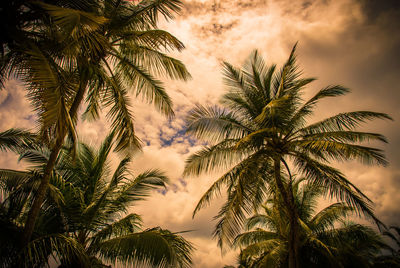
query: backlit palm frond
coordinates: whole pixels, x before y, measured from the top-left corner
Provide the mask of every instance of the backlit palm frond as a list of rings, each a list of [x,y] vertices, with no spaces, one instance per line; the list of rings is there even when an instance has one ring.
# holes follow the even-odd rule
[[[228,168],[242,160],[246,155],[251,153],[250,150],[243,152],[243,150],[235,150],[236,140],[226,139],[218,144],[210,147],[205,147],[198,152],[192,155],[186,160],[186,164],[184,172],[184,175],[198,175],[204,172],[208,172],[218,170],[222,170]]]
[[[116,221],[111,223],[107,225],[99,231],[94,234],[91,238],[90,245],[88,248],[89,253],[97,250],[96,248],[100,242],[104,241],[107,239],[126,235],[140,231],[141,229],[142,220],[140,215],[132,213]]]
[[[133,56],[133,52],[139,53],[144,52],[137,49],[144,49],[150,52],[155,52],[162,53],[157,50],[162,49],[167,51],[170,50],[180,50],[184,49],[184,44],[174,36],[168,32],[163,30],[157,29],[151,29],[153,30],[141,31],[128,31],[124,36],[123,32],[121,37],[113,42],[118,46],[120,50],[128,53],[127,55]]]
[[[121,211],[115,208],[111,205],[111,208],[109,207],[112,202],[113,196],[116,189],[120,184],[124,180],[126,180],[126,175],[127,167],[131,158],[127,157],[120,162],[113,175],[110,181],[104,189],[105,190],[101,191],[98,186],[99,182],[94,185],[97,186],[94,190],[94,196],[91,203],[83,210],[83,215],[89,223],[94,222],[97,226],[97,222],[96,218],[100,218],[105,221],[107,217],[103,214],[118,213]],[[98,178],[101,179],[101,177]],[[112,210],[115,209],[115,211]]]
[[[308,134],[312,134],[322,132],[338,131],[347,130],[353,130],[362,123],[372,120],[377,119],[386,119],[393,120],[390,116],[384,113],[380,113],[368,111],[358,111],[354,112],[341,113],[318,122],[305,127],[299,130],[300,133],[304,135]]]
[[[381,149],[373,148],[365,146],[350,144],[349,143],[332,140],[327,140],[317,139],[313,140],[309,139],[310,140],[301,140],[295,141],[291,144],[293,145],[311,152],[317,152],[317,158],[319,154],[325,155],[324,159],[328,158],[341,161],[348,160],[357,160],[365,164],[378,164],[383,166],[387,165],[387,161]]]
[[[247,232],[241,234],[235,237],[234,244],[237,247],[246,247],[252,244],[254,244],[262,242],[266,240],[270,240],[277,239],[279,235],[277,233],[259,229],[256,230]]]
[[[135,233],[107,240],[99,244],[99,253],[101,257],[112,262],[119,261],[123,263],[135,262],[139,261],[151,264],[156,267],[168,267],[171,265],[175,267],[189,267],[191,264],[190,254],[193,249],[191,245],[180,237],[180,236],[158,228],[149,229],[139,233]]]
[[[125,80],[125,82],[136,94],[136,96],[141,96],[147,101],[154,104],[157,109],[165,115],[171,117],[174,115],[172,108],[172,102],[170,98],[165,91],[161,81],[155,78],[145,69],[137,62],[131,62],[128,58],[116,53],[112,55],[118,59],[118,63],[116,67],[116,73],[120,74]]]
[[[338,85],[333,85],[335,86],[329,86],[324,88],[319,91],[311,98],[302,105],[296,112],[292,117],[290,121],[290,124],[294,126],[298,125],[303,126],[306,122],[305,118],[313,113],[313,110],[318,101],[324,98],[329,97],[335,97],[339,96],[344,95],[350,91],[348,89]]]
[[[341,226],[337,228],[325,231],[321,236],[321,239],[324,239],[332,243],[336,244],[338,248],[342,248],[344,250],[349,250],[351,254],[357,255],[357,251],[362,252],[366,248],[370,247],[375,248],[376,251],[383,247],[387,247],[383,242],[381,237],[370,227],[359,224],[346,223]],[[356,247],[350,247],[347,245],[351,243],[356,243]]]
[[[119,189],[114,194],[113,199],[109,201],[109,208],[107,211],[108,214],[113,215],[116,213],[125,212],[127,211],[127,207],[137,201],[144,200],[150,194],[152,190],[164,187],[166,187],[166,183],[168,179],[164,174],[164,173],[158,170],[148,170],[138,175],[132,180],[126,180],[123,184],[119,185]]]
[[[239,258],[247,264],[246,266],[255,267],[274,267],[279,266],[280,262],[283,261],[284,255],[287,251],[286,246],[283,242],[278,239],[272,239],[262,242],[253,244],[247,247],[241,251]]]
[[[310,221],[311,228],[316,231],[322,231],[327,228],[332,227],[334,227],[334,224],[339,220],[346,217],[351,214],[354,209],[342,203],[335,203],[323,209],[315,215],[313,217]]]
[[[144,19],[156,24],[158,20],[158,16],[161,15],[166,19],[173,19],[175,14],[180,12],[183,5],[182,1],[178,0],[146,0],[142,1],[137,5],[132,17],[143,17]]]
[[[15,152],[19,152],[22,149],[24,149],[30,145],[35,141],[36,137],[37,136],[28,131],[20,129],[9,129],[0,133],[0,151],[5,151],[10,150]]]
[[[107,114],[108,118],[112,119],[112,130],[115,134],[117,139],[117,144],[115,150],[119,151],[127,149],[134,149],[141,148],[140,142],[135,133],[132,113],[130,109],[130,99],[127,90],[122,86],[119,76],[114,76],[108,81],[107,81],[110,85],[107,91],[107,94],[104,99],[105,106],[110,108]]]
[[[267,186],[268,179],[266,174],[258,173],[258,169],[254,168],[254,163],[251,164],[242,169],[236,169],[239,173],[233,183],[228,186],[228,195],[227,200],[218,213],[214,218],[218,221],[213,234],[214,238],[218,238],[218,245],[223,249],[227,246],[232,246],[235,237],[238,235],[242,228],[246,218],[256,208],[261,205],[268,191]]]
[[[259,163],[257,161],[260,154],[255,154],[240,162],[234,166],[227,172],[214,182],[207,191],[203,195],[196,206],[193,212],[193,217],[202,208],[208,205],[214,197],[220,196],[222,187],[230,187],[236,183],[240,176],[251,175],[254,179],[248,181],[248,184],[254,187],[259,187],[254,189],[252,200],[254,205],[258,202],[263,198],[266,190],[260,182],[257,177],[264,176],[264,180],[268,181],[267,180],[268,173],[264,174],[257,172]],[[262,185],[256,186],[254,180]],[[261,193],[262,197],[259,196]]]
[[[37,168],[43,168],[46,164],[48,160],[50,154],[50,150],[46,147],[44,146],[38,147],[40,146],[35,146],[36,148],[29,149],[24,151],[20,152],[19,161],[24,160],[22,161],[27,161],[32,167]]]
[[[201,105],[197,105],[194,109],[192,109],[186,119],[187,123],[186,122],[187,127],[186,132],[196,137],[213,142],[220,142],[224,139],[235,139],[240,138],[247,134],[251,131],[247,126],[243,125],[234,113],[230,113],[215,106],[205,107]]]
[[[371,201],[356,187],[352,184],[337,170],[312,159],[304,155],[298,155],[295,161],[296,166],[306,175],[310,183],[315,183],[323,188],[326,192],[326,193],[340,201],[344,202],[349,206],[354,208],[358,215],[364,215],[371,218],[380,226],[384,226],[382,222],[374,215],[371,205]]]
[[[19,65],[21,70],[20,75],[24,81],[28,83],[28,98],[39,116],[39,120],[42,134],[50,129],[54,129],[56,133],[62,133],[68,129],[75,134],[75,128],[69,113],[69,109],[72,103],[77,88],[72,74],[62,69],[52,56],[42,48],[31,42],[24,53],[22,61]]]
[[[79,25],[84,26],[90,28],[90,30],[95,31],[99,29],[103,24],[107,22],[106,18],[100,16],[96,16],[94,13],[82,11],[82,10],[63,7],[58,6],[41,2],[36,3],[43,8],[54,20],[54,22],[58,26],[64,30],[69,29],[73,29]]]
[[[310,134],[302,136],[305,140],[323,140],[354,143],[359,142],[365,142],[374,141],[374,140],[382,142],[387,143],[386,139],[383,135],[375,133],[368,132],[348,131],[329,131],[325,132]]]
[[[233,93],[242,93],[243,95],[243,92],[250,91],[250,84],[248,84],[247,78],[245,73],[240,69],[235,67],[229,63],[227,62],[223,62],[223,73],[224,81],[225,83],[232,92]]]
[[[191,76],[184,64],[179,60],[171,57],[159,51],[159,50],[144,46],[136,46],[130,47],[126,54],[132,62],[136,62],[141,64],[143,66],[148,66],[148,70],[156,76],[162,76],[173,79],[180,79],[186,81],[191,78]]]
[[[246,224],[246,229],[249,230],[256,228],[256,227],[261,228],[267,228],[270,230],[275,230],[276,228],[275,224],[275,220],[273,216],[268,213],[269,211],[267,208],[266,213],[267,214],[258,214],[254,215],[247,219]]]
[[[280,128],[272,127],[270,128],[264,128],[251,132],[249,135],[245,136],[238,141],[235,146],[237,148],[244,148],[254,146],[259,147],[263,145],[266,141],[271,142],[276,136],[276,134],[281,132]]]
[[[25,267],[33,267],[39,264],[43,265],[44,264],[48,263],[49,259],[51,255],[58,258],[64,263],[69,264],[73,264],[78,262],[83,267],[89,267],[89,259],[81,245],[71,238],[60,234],[56,235],[53,235],[41,237],[33,240],[24,248],[19,257],[20,257],[18,262],[22,264]]]

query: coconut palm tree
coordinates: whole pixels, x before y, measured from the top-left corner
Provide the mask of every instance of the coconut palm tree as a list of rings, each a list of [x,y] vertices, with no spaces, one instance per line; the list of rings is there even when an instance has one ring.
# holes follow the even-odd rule
[[[400,267],[400,227],[396,226],[389,226],[391,227],[387,230],[383,231],[382,233],[385,237],[390,238],[390,242],[392,242],[392,247],[390,248],[390,252],[386,252],[386,254],[383,254],[375,259],[374,266],[372,267],[376,268],[387,267],[396,268]]]
[[[256,207],[261,204],[268,193],[268,188],[265,184],[274,183],[285,204],[290,221],[289,260],[289,267],[298,267],[299,248],[298,219],[292,194],[292,181],[290,173],[294,171],[299,174],[304,174],[308,181],[324,187],[326,193],[355,208],[357,212],[371,216],[378,222],[373,213],[370,200],[358,189],[338,170],[329,165],[330,161],[358,160],[363,163],[385,165],[386,161],[382,151],[376,148],[364,146],[362,142],[374,141],[386,142],[385,137],[380,134],[356,131],[356,128],[361,124],[374,119],[391,119],[387,114],[367,111],[344,112],[311,124],[307,124],[307,118],[311,115],[319,100],[329,97],[336,97],[348,93],[349,89],[336,85],[323,88],[307,101],[301,99],[306,86],[312,82],[314,78],[302,78],[296,63],[295,46],[281,70],[277,70],[276,65],[268,66],[256,50],[240,70],[225,61],[223,67],[225,83],[230,90],[221,99],[222,108],[216,106],[206,107],[199,105],[188,115],[187,133],[209,143],[187,159],[184,175],[197,175],[215,170],[225,170],[224,175],[217,179],[200,200],[195,209],[194,214],[209,203],[212,198],[219,193],[223,187],[227,187],[227,200],[216,217],[218,221],[214,234],[219,240],[220,245],[232,243],[247,215]],[[289,182],[285,188],[280,174],[284,168],[289,175]]]
[[[29,98],[38,115],[40,130],[39,135],[51,150],[49,161],[43,173],[43,177],[25,226],[24,244],[29,241],[38,214],[48,188],[51,173],[66,136],[75,141],[77,137],[75,127],[79,108],[86,102],[87,106],[84,118],[97,119],[102,108],[106,108],[107,114],[118,141],[116,150],[131,150],[140,147],[140,143],[135,134],[129,92],[139,95],[156,106],[166,116],[173,116],[172,103],[165,91],[163,84],[156,77],[162,75],[174,79],[187,80],[190,76],[184,65],[179,61],[165,54],[165,50],[180,50],[184,48],[183,44],[171,34],[156,27],[160,15],[169,20],[180,10],[182,3],[178,0],[157,0],[143,1],[136,5],[126,1],[115,0],[93,1],[88,4],[77,0],[70,3],[61,0],[55,4],[48,4],[44,2],[35,2],[34,7],[40,9],[46,16],[31,27],[24,43],[15,43],[2,58],[1,67],[2,77],[15,75],[27,84]]]
[[[40,214],[31,240],[26,246],[22,246],[20,242],[23,235],[24,225],[33,198],[40,184],[42,174],[37,170],[32,168],[25,171],[20,171],[0,168],[0,267],[41,267],[46,265],[51,255],[55,259],[62,256],[65,263],[71,264],[76,260],[89,267],[89,259],[84,250],[75,240],[64,234],[63,223],[56,205],[63,201],[63,198],[58,187],[60,183],[56,176],[52,176],[50,182],[50,186],[47,192],[44,205]],[[18,130],[10,130],[0,134],[2,145],[12,146],[19,153],[27,152],[33,149],[34,140],[30,140],[29,144],[24,143],[26,137],[30,137],[29,132]],[[7,136],[12,133],[17,135],[12,137],[10,141]],[[9,143],[2,143],[7,140]]]
[[[293,193],[296,209],[299,216],[300,228],[299,260],[302,267],[372,267],[375,258],[381,249],[388,248],[378,233],[369,227],[354,223],[345,222],[354,209],[341,202],[332,204],[316,212],[319,201],[325,190],[319,185],[301,183],[305,180],[294,180],[293,185]],[[239,263],[244,267],[288,267],[288,242],[290,238],[290,224],[287,211],[281,208],[285,206],[281,196],[272,196],[263,206],[263,213],[257,213],[248,219],[246,223],[247,231],[237,236],[234,243],[235,246],[241,248]]]
[[[134,177],[129,169],[130,157],[124,158],[118,165],[114,172],[111,172],[109,160],[114,142],[114,134],[110,134],[97,151],[86,144],[79,144],[75,157],[70,150],[65,149],[59,157],[51,179],[51,186],[38,219],[32,241],[25,247],[21,254],[17,254],[8,261],[20,262],[24,260],[24,265],[29,267],[48,262],[52,253],[61,265],[61,267],[106,267],[103,262],[110,263],[150,265],[156,267],[189,267],[191,263],[191,254],[193,247],[180,235],[158,227],[142,230],[141,225],[141,216],[130,212],[130,208],[137,202],[146,198],[152,190],[165,186],[166,178],[159,170],[149,170]],[[7,221],[25,217],[33,195],[31,191],[37,191],[43,166],[47,163],[50,151],[41,145],[21,152],[21,158],[32,164],[30,172],[22,172],[7,170],[0,170],[0,181],[7,185],[18,185],[24,194],[23,198],[9,187],[8,196],[2,204],[3,211],[14,211],[18,217],[4,217]],[[7,253],[18,249],[18,244],[12,246],[2,242],[1,255],[3,259],[7,259]],[[21,231],[22,220],[18,220],[19,230],[9,234],[14,235]],[[4,224],[10,230],[16,224]],[[63,239],[69,243],[64,242],[64,248],[58,244]],[[15,199],[20,206],[10,205]],[[2,238],[7,239],[6,232]],[[19,183],[14,179],[19,178]]]

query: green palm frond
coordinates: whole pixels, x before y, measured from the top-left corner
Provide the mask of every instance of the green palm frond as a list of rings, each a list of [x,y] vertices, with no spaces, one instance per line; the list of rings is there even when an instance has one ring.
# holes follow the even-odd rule
[[[319,91],[311,98],[303,104],[301,108],[300,107],[292,117],[290,122],[293,126],[302,125],[305,123],[305,118],[313,113],[313,109],[319,100],[328,97],[335,97],[339,96],[344,95],[349,92],[349,90],[339,85],[334,85],[336,86],[329,86],[324,88]]]
[[[94,234],[91,238],[91,243],[88,249],[89,252],[93,252],[101,241],[104,241],[110,238],[112,238],[126,235],[140,231],[142,222],[141,216],[135,213],[131,213],[124,217],[119,220],[107,225],[98,232]]]
[[[209,107],[205,107],[201,105],[196,105],[195,109],[192,109],[186,119],[187,123],[186,122],[187,127],[186,132],[198,138],[213,142],[219,142],[225,139],[236,139],[243,136],[251,131],[247,126],[242,124],[238,118],[237,119],[234,113],[230,113],[215,106]]]
[[[304,135],[317,133],[319,132],[332,131],[353,130],[361,124],[371,120],[378,119],[384,119],[393,120],[390,116],[384,113],[380,113],[368,111],[358,111],[354,112],[341,113],[337,115],[328,118],[316,123],[310,125],[299,130],[300,133]]]
[[[148,47],[135,45],[125,50],[129,50],[124,54],[133,62],[140,62],[141,65],[148,66],[152,73],[157,76],[162,76],[174,79],[181,79],[185,81],[191,78],[190,74],[183,63],[177,59],[171,57],[155,49]]]
[[[284,257],[286,250],[286,246],[278,239],[273,239],[253,244],[247,247],[241,251],[240,259],[250,264],[247,266],[254,267],[274,267],[278,266]]]
[[[10,150],[15,152],[19,152],[20,150],[25,148],[32,144],[35,141],[36,137],[34,134],[28,131],[20,129],[9,129],[0,133],[0,151],[5,151]]]
[[[112,121],[112,130],[116,135],[118,142],[115,150],[120,151],[126,149],[136,149],[141,147],[140,142],[135,133],[133,122],[133,118],[132,114],[130,110],[130,99],[126,90],[121,84],[119,76],[115,76],[107,82],[111,83],[110,84],[110,88],[108,90],[104,100],[106,107],[110,107],[109,111],[107,115]]]
[[[173,19],[175,14],[180,12],[183,5],[182,1],[178,0],[146,0],[140,2],[137,6],[135,11],[132,17],[141,16],[153,23],[157,23],[158,17],[160,14],[166,19]]]
[[[135,62],[131,61],[127,58],[116,53],[112,55],[117,58],[119,62],[116,68],[116,72],[122,75],[126,82],[132,89],[136,94],[136,96],[141,96],[150,103],[154,103],[157,109],[165,115],[170,116],[174,115],[172,108],[172,101],[166,93],[163,87],[162,82],[153,77],[148,71],[139,65]]]
[[[241,177],[244,178],[247,176],[251,177],[252,179],[247,181],[245,187],[254,187],[252,194],[252,202],[254,207],[257,203],[261,203],[265,193],[265,184],[263,180],[268,180],[268,173],[265,174],[259,173],[258,169],[259,167],[258,159],[261,154],[257,153],[240,162],[234,166],[227,172],[214,182],[207,191],[201,198],[195,208],[193,212],[193,217],[202,208],[208,205],[214,197],[219,196],[221,192],[222,186],[231,187],[239,181]],[[260,176],[264,178],[260,179]],[[245,182],[245,179],[241,180]]]
[[[358,160],[365,164],[372,164],[387,165],[387,160],[386,160],[382,150],[380,149],[357,145],[331,140],[300,140],[292,143],[292,145],[302,148],[311,152],[317,152],[317,157],[320,153],[325,156],[325,159],[329,158],[337,160]]]
[[[218,239],[218,244],[222,250],[225,245],[232,246],[235,236],[238,235],[243,226],[245,219],[254,209],[261,205],[267,194],[268,190],[265,183],[270,179],[266,175],[258,173],[258,170],[250,165],[248,165],[246,169],[238,169],[240,172],[232,184],[228,186],[228,196],[227,200],[218,213],[214,218],[217,222],[213,235]],[[197,209],[201,208],[201,203],[198,203]],[[207,200],[203,200],[204,203]]]
[[[202,150],[191,156],[186,160],[186,164],[184,172],[184,175],[198,175],[204,172],[209,172],[215,170],[222,170],[230,167],[240,161],[246,153],[241,150],[235,150],[236,140],[226,139],[218,144],[214,146],[210,147],[204,147]],[[252,150],[248,150],[249,154]]]
[[[271,232],[260,229],[256,230],[243,233],[237,236],[234,241],[234,245],[237,247],[245,247],[249,245],[261,242],[267,240],[278,239],[279,235],[274,232]]]
[[[335,221],[336,223],[339,219],[347,217],[353,210],[354,209],[342,203],[335,203],[325,208],[319,212],[311,219],[310,224],[310,225],[314,227],[315,225],[315,230],[319,230],[316,228],[321,228],[326,229],[324,228],[334,227]]]
[[[121,187],[117,194],[116,201],[132,202],[142,200],[149,195],[151,190],[161,187],[165,187],[168,180],[164,173],[156,169],[152,169],[154,170],[149,170],[142,173],[138,175],[132,180],[125,182]]]
[[[20,255],[19,263],[26,267],[32,267],[38,264],[46,264],[50,256],[54,253],[54,257],[60,258],[63,263],[69,264],[73,264],[78,262],[82,267],[89,267],[89,259],[81,245],[71,238],[63,235],[50,235],[52,236],[47,236],[36,239],[30,242],[22,252]]]
[[[93,13],[85,12],[80,10],[62,7],[41,2],[36,3],[43,8],[50,16],[55,24],[67,33],[72,34],[74,30],[78,27],[85,27],[91,31],[97,31],[101,26],[107,22],[107,19],[103,17],[94,15]]]
[[[249,230],[250,230],[258,226],[259,227],[266,227],[273,230],[275,227],[275,219],[269,215],[269,211],[267,208],[265,216],[264,214],[257,214],[247,219],[246,224],[246,229]]]
[[[138,233],[131,234],[107,240],[99,244],[99,252],[102,258],[109,260],[112,262],[119,261],[124,263],[140,261],[149,263],[156,267],[168,267],[171,265],[175,267],[189,267],[191,263],[190,253],[193,249],[191,245],[189,244],[178,235],[169,232],[158,228],[154,228]]]
[[[353,207],[358,214],[359,215],[364,215],[371,218],[380,226],[384,226],[384,224],[375,216],[371,207],[371,201],[368,199],[337,170],[328,166],[312,160],[303,156],[296,158],[296,165],[303,170],[311,183],[315,183],[325,189],[326,193],[336,198],[340,201],[345,202],[349,206]]]
[[[142,52],[152,52],[157,54],[155,55],[162,55],[157,49],[162,48],[166,50],[171,49],[175,49],[179,51],[184,48],[184,44],[180,41],[174,36],[168,32],[163,30],[157,29],[142,31],[127,31],[126,35],[122,34],[122,38],[113,42],[124,42],[119,44],[121,51],[126,49],[127,54],[134,58],[135,57],[140,57]],[[136,47],[130,47],[133,43]],[[128,50],[128,48],[133,49],[134,50]],[[136,52],[135,49],[140,49]],[[135,54],[139,52],[138,55]]]

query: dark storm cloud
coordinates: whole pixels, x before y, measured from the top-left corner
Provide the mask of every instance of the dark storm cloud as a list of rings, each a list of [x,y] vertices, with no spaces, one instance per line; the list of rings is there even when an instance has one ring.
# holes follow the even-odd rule
[[[397,25],[400,24],[399,14],[400,8],[400,1],[398,0],[358,0],[364,12],[368,18],[368,21],[372,23],[382,18],[382,16],[387,16],[393,19],[392,22]]]

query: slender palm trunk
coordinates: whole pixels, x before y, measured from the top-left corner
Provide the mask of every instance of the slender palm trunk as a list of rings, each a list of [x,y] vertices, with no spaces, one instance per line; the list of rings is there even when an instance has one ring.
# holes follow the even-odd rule
[[[50,156],[45,168],[41,181],[31,208],[26,221],[22,238],[22,245],[24,246],[29,243],[32,235],[39,212],[46,195],[49,185],[51,173],[55,167],[56,161],[60,152],[65,138],[67,133],[67,129],[63,128],[63,130],[56,139],[56,141],[51,151]],[[69,112],[70,118],[75,118],[77,114],[78,109],[83,100],[86,88],[86,83],[82,83],[79,88]]]
[[[286,208],[288,212],[289,218],[289,223],[290,225],[288,242],[289,252],[289,268],[299,268],[298,255],[299,242],[298,231],[297,213],[294,203],[293,194],[291,188],[287,190],[283,184],[281,177],[280,159],[278,156],[274,161],[274,173],[276,184],[280,194],[281,194]]]
[[[290,206],[289,212],[290,218],[290,240],[292,244],[292,250],[293,250],[295,266],[292,266],[298,268],[300,267],[299,256],[300,240],[299,233],[298,212],[295,203],[292,186],[292,179],[291,177],[288,186],[288,195]]]

